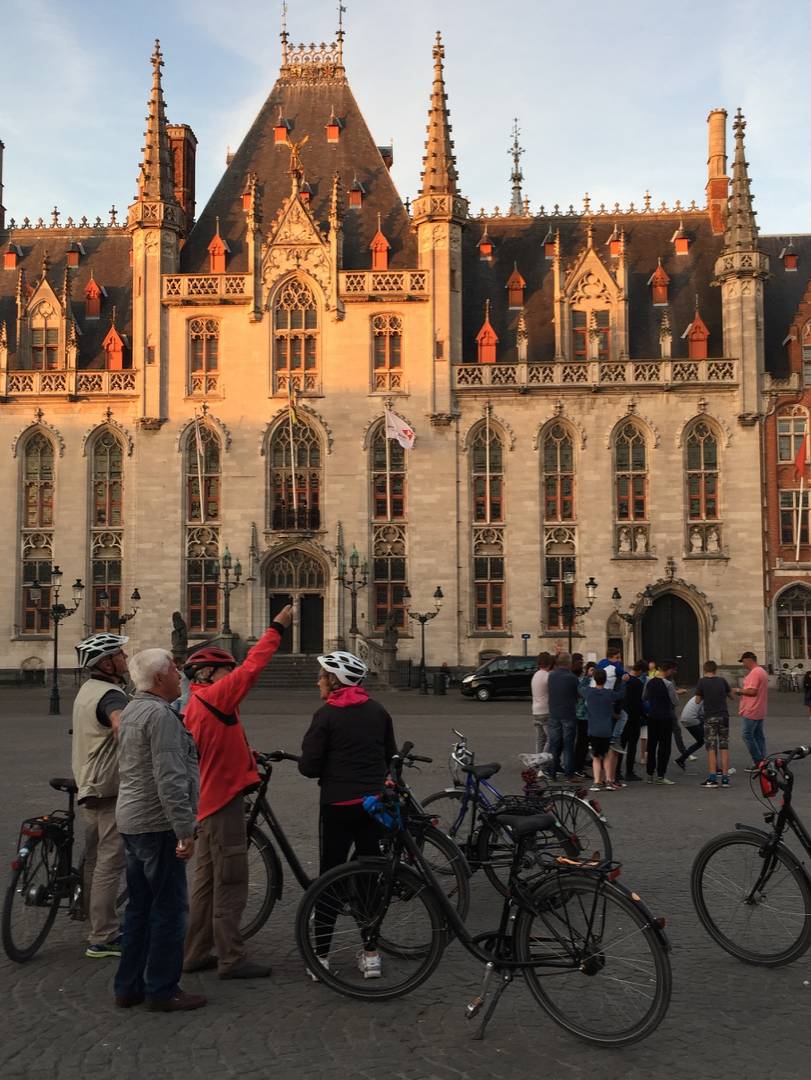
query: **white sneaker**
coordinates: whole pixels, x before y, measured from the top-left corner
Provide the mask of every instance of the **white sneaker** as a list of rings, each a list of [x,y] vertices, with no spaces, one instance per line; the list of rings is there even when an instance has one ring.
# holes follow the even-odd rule
[[[380,978],[382,974],[382,961],[379,953],[370,954],[362,950],[358,955],[357,962],[359,971],[363,974],[364,979],[376,978]]]
[[[329,959],[325,956],[317,956],[318,965],[322,969],[329,971],[330,969]],[[306,974],[314,981],[320,981],[318,973],[309,968],[306,968]]]

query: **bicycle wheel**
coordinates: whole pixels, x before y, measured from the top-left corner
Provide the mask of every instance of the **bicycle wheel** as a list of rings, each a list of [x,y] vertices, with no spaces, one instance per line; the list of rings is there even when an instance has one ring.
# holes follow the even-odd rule
[[[59,865],[60,851],[53,841],[46,837],[30,842],[28,854],[14,872],[5,896],[2,917],[2,941],[7,957],[21,964],[33,957],[45,940],[55,920],[61,897],[55,883]]]
[[[240,934],[244,939],[254,935],[263,927],[270,915],[277,899],[281,895],[282,883],[282,869],[269,838],[255,825],[250,831],[248,838],[248,897],[240,926]]]
[[[587,873],[560,874],[540,885],[532,895],[533,909],[520,911],[515,930],[515,953],[520,962],[541,962],[542,966],[525,968],[524,975],[531,992],[550,1017],[564,1029],[589,1042],[607,1046],[629,1045],[651,1034],[663,1019],[670,1001],[672,978],[667,949],[643,907],[603,878]]]
[[[761,834],[737,831],[720,835],[704,845],[695,858],[691,873],[691,892],[696,911],[704,927],[715,941],[730,954],[747,963],[764,966],[779,966],[790,963],[806,952],[811,944],[811,886],[803,868],[788,851],[780,846],[769,856],[761,855],[766,840]]]
[[[392,868],[388,860],[375,858],[336,867],[316,880],[304,894],[296,916],[296,936],[299,949],[307,968],[332,989],[352,998],[385,1000],[405,995],[427,979],[439,963],[446,938],[446,926],[436,900],[424,880],[409,867],[402,865]],[[357,961],[367,945],[376,945],[382,959],[382,975],[378,978],[366,979]],[[319,958],[325,956],[329,966],[324,966]]]
[[[545,808],[549,806],[549,811],[554,813],[567,833],[576,836],[584,858],[591,858],[596,855],[601,862],[610,861],[613,856],[612,842],[609,830],[599,813],[585,800],[577,796],[573,791],[559,790],[552,790],[540,797],[539,802]]]
[[[413,834],[421,853],[428,863],[444,893],[455,907],[460,919],[464,921],[468,913],[470,903],[469,868],[461,851],[455,842],[437,827],[425,826]],[[404,852],[402,858],[410,863],[408,852]]]
[[[453,790],[449,789],[431,794],[419,802],[423,809],[436,819],[438,829],[455,840],[459,839],[467,816],[468,804],[463,798],[465,794],[465,789]]]

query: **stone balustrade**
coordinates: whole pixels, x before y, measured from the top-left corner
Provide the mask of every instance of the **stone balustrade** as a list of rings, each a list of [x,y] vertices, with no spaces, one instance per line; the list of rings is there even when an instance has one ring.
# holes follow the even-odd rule
[[[339,276],[339,289],[342,300],[364,300],[375,297],[409,298],[428,299],[429,291],[429,273],[424,270],[390,270],[386,271],[340,271]]]
[[[738,381],[738,361],[727,358],[695,360],[677,358],[665,360],[625,360],[612,362],[556,360],[551,362],[479,364],[458,364],[454,371],[454,388],[458,390],[486,388],[525,389],[551,387],[581,386],[590,389],[647,385],[659,389],[675,386],[736,386]]]
[[[162,300],[168,304],[185,304],[204,303],[213,301],[222,302],[247,302],[250,298],[250,275],[238,274],[219,274],[197,275],[164,275],[162,281]]]
[[[133,369],[115,370],[87,370],[63,369],[50,371],[32,370],[7,370],[0,372],[0,396],[11,397],[88,396],[92,395],[113,396],[131,396],[137,393],[137,371]]]

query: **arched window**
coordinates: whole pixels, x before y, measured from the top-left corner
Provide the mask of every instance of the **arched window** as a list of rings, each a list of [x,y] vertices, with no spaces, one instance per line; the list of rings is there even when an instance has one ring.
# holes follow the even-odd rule
[[[719,475],[717,439],[709,425],[702,421],[695,424],[686,439],[686,462],[688,497],[688,521],[715,521],[719,518],[718,501],[718,485]]]
[[[186,441],[186,551],[187,621],[190,633],[209,633],[218,628],[219,612],[219,590],[217,586],[219,575],[221,492],[221,444],[218,436],[208,425],[195,422],[188,433]]]
[[[776,604],[777,616],[778,656],[781,661],[806,663],[811,657],[811,590],[802,585],[795,585],[786,590],[778,599]]]
[[[546,522],[569,521],[574,520],[574,464],[573,441],[571,434],[563,424],[555,423],[547,430],[543,440],[543,464],[544,518]]]
[[[318,389],[318,309],[312,292],[306,283],[297,278],[284,283],[275,300],[273,322],[274,344],[274,360],[277,390],[287,391],[289,383],[304,391]]]
[[[479,633],[504,630],[506,623],[505,566],[504,551],[504,528],[485,527],[473,529],[473,579],[474,601],[474,630]]]
[[[575,536],[574,530],[570,528],[553,528],[545,531],[544,586],[554,591],[547,601],[547,629],[552,630],[563,630],[567,625],[563,615],[564,605],[573,605],[575,601],[576,565]]]
[[[400,521],[406,518],[406,467],[407,453],[396,440],[386,439],[384,422],[382,420],[375,428],[371,441],[371,461],[373,516],[375,521]]]
[[[46,634],[50,632],[49,615],[51,570],[53,554],[54,488],[54,445],[42,431],[34,431],[25,442],[22,453],[22,522],[20,544],[22,559],[20,609],[20,629],[23,634]],[[30,594],[30,586],[36,581],[40,583],[42,592],[38,602],[34,603]]]
[[[279,424],[271,436],[269,451],[270,473],[270,508],[271,528],[275,530],[316,530],[320,528],[320,507],[322,476],[322,455],[321,442],[317,434],[309,424],[298,421],[291,425],[288,417]]]
[[[188,359],[189,371],[188,378],[189,394],[194,395],[204,395],[208,393],[216,392],[218,384],[219,364],[219,346],[220,328],[218,320],[209,318],[194,318],[188,322]]]
[[[488,422],[481,422],[471,440],[471,478],[473,509],[473,519],[475,523],[503,522],[503,445],[500,436]]]
[[[646,521],[648,516],[647,499],[647,466],[646,443],[643,433],[634,423],[630,422],[623,425],[616,434],[615,443],[616,512],[618,521]]]
[[[399,391],[403,389],[402,352],[402,318],[396,314],[379,314],[372,317],[373,365],[373,391]]]
[[[592,357],[601,361],[610,360],[609,338],[610,334],[610,312],[605,309],[572,309],[573,356],[576,361],[586,361]],[[593,350],[589,349],[590,340],[594,342]]]
[[[109,430],[102,430],[93,442],[91,452],[92,513],[91,524],[91,620],[95,630],[114,629],[116,616],[121,612],[123,497],[123,448],[117,437]],[[106,593],[107,599],[103,604],[102,593]]]
[[[406,526],[397,524],[374,525],[373,532],[373,543],[372,588],[374,628],[379,631],[385,629],[390,618],[396,627],[402,630],[406,627],[405,606],[405,590],[407,583],[407,565]]]
[[[55,370],[58,366],[59,317],[48,300],[42,300],[37,306],[31,317],[31,365],[34,370]]]
[[[778,462],[782,464],[793,463],[798,453],[807,430],[808,418],[806,409],[802,406],[794,406],[779,413],[777,419],[777,440]]]

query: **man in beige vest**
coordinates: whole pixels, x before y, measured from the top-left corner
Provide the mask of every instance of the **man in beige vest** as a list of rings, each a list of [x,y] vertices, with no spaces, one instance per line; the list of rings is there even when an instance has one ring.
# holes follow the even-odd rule
[[[79,690],[73,705],[72,769],[78,790],[77,798],[86,824],[85,907],[90,925],[89,942],[85,955],[91,958],[119,957],[121,953],[121,930],[116,908],[125,862],[123,843],[116,827],[115,813],[119,782],[117,740],[120,715],[129,700],[123,691],[128,672],[126,655],[123,649],[129,638],[109,633],[99,633],[83,640],[76,647],[80,667],[90,674]]]

